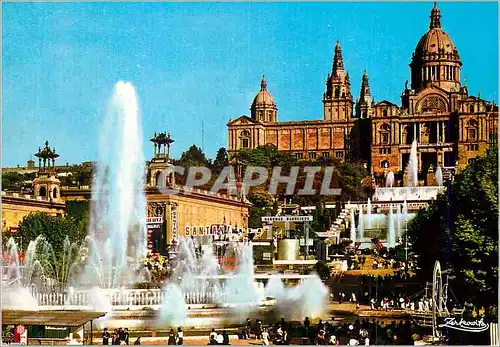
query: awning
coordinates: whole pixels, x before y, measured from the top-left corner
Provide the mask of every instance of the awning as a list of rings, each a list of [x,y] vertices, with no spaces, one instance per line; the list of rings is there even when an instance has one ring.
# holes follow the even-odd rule
[[[28,325],[40,325],[55,326],[78,327],[83,325],[91,320],[104,316],[106,312],[87,311],[77,310],[48,310],[32,311],[9,309],[3,309],[1,313],[2,317],[2,324],[7,325],[15,325],[19,324]]]

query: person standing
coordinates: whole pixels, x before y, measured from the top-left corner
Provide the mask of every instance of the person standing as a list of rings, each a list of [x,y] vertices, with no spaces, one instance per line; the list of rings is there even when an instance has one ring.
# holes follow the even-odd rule
[[[269,345],[269,334],[266,327],[265,329],[264,327],[262,334],[261,332],[261,337],[263,345]]]
[[[178,327],[177,332],[177,345],[183,345],[183,331],[181,327]]]
[[[251,322],[249,318],[247,318],[246,321],[245,328],[243,332],[243,339],[248,339],[250,338],[251,330]]]
[[[129,345],[129,333],[128,328],[125,328],[124,330],[123,337],[124,335],[124,339],[123,339],[126,345]]]
[[[112,344],[115,345],[120,345],[120,336],[117,328],[116,330],[115,328],[112,339]]]
[[[177,343],[176,344],[176,339],[174,335],[174,331],[172,328],[169,333],[169,336],[167,344],[170,345],[176,345]]]
[[[107,328],[104,328],[104,330],[102,334],[102,344],[104,345],[108,345],[109,343],[110,333],[109,333]]]
[[[262,326],[262,322],[259,318],[257,321],[256,332],[256,339],[262,339],[262,333],[263,331]]]
[[[217,333],[216,333],[214,328],[213,327],[209,336],[209,344],[217,344],[216,337],[217,339]]]
[[[229,341],[229,336],[226,330],[223,330],[222,335],[223,339],[223,343],[221,344],[225,345],[229,345],[230,344]]]

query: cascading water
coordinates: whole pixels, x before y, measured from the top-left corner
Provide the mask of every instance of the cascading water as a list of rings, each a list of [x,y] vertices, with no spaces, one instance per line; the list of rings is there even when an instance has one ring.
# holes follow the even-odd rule
[[[394,222],[393,208],[391,203],[389,207],[388,224],[388,233],[387,238],[388,242],[388,247],[391,248],[395,247],[395,237],[396,239]]]
[[[404,219],[405,220],[406,220],[408,213],[408,207],[407,202],[405,199],[402,206],[402,212]]]
[[[389,171],[386,178],[386,187],[393,187],[395,179],[394,177],[394,173],[391,171]]]
[[[108,111],[102,125],[99,158],[92,186],[92,200],[89,233],[89,262],[82,279],[82,284],[99,286],[103,288],[118,288],[132,283],[135,279],[130,276],[134,273],[130,268],[130,264],[136,264],[146,256],[146,236],[145,219],[146,207],[144,187],[145,162],[142,149],[142,134],[140,123],[138,102],[133,84],[127,82],[118,82],[115,87]]]
[[[372,213],[371,202],[370,198],[368,198],[367,203],[367,229],[371,229],[372,227]]]
[[[356,242],[356,233],[355,218],[354,211],[355,210],[351,209],[350,218],[350,239],[352,240],[353,244]]]
[[[410,156],[408,164],[408,187],[417,187],[418,185],[418,167],[417,146],[417,142],[418,141],[414,140],[411,147]]]
[[[363,209],[361,205],[359,210],[358,231],[358,241],[362,242],[364,237],[364,222]]]
[[[438,164],[435,174],[435,178],[438,186],[442,186],[443,185],[443,181],[442,170],[440,166]]]

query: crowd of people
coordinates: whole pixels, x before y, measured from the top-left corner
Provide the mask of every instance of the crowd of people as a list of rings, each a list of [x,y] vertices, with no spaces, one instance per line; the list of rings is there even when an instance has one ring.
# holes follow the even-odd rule
[[[416,329],[407,321],[393,322],[386,324],[377,320],[357,320],[353,323],[345,323],[337,325],[333,325],[328,322],[324,322],[320,321],[315,327],[311,327],[309,320],[307,318],[304,322],[303,344],[328,345],[356,345],[385,344],[404,345],[413,344],[414,341],[420,339],[419,335],[414,333]]]
[[[384,296],[379,300],[372,298],[367,303],[365,299],[363,304],[369,304],[371,310],[392,310],[397,309],[413,311],[427,312],[432,309],[430,298],[420,297],[416,299],[412,299],[407,295],[400,293],[399,295],[395,294],[392,294]],[[359,309],[359,303],[354,292],[348,295],[343,291],[340,291],[337,295],[338,304],[345,302],[355,303]],[[333,292],[330,296],[331,301],[335,300]]]
[[[113,333],[111,334],[106,327],[104,330],[102,334],[102,339],[103,345],[128,345],[129,343],[129,333],[128,328],[123,329],[123,328],[114,329]]]
[[[229,336],[226,330],[221,331],[217,332],[213,327],[209,335],[209,341],[208,345],[230,345]]]
[[[313,324],[309,318],[305,317],[303,323],[297,325],[286,321],[282,318],[280,322],[266,326],[263,325],[261,320],[257,319],[253,325],[249,318],[246,320],[245,325],[239,337],[245,339],[254,338],[260,341],[264,345],[274,344],[279,345],[299,344],[306,345],[359,345],[382,344],[413,344],[414,340],[419,340],[420,336],[416,334],[417,328],[408,321],[393,321],[388,324],[374,319],[372,321],[366,320],[357,320],[352,323],[335,324],[333,322],[323,322],[321,319],[317,324]]]

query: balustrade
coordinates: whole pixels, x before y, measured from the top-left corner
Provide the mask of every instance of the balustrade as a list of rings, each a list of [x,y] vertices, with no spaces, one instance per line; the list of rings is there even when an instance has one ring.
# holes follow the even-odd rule
[[[160,289],[137,289],[113,290],[105,289],[102,295],[114,306],[152,306],[161,305],[165,299],[165,292]],[[40,306],[62,306],[66,305],[81,306],[89,306],[91,301],[89,296],[93,294],[85,290],[78,290],[65,292],[51,293],[38,293],[32,289],[32,294],[37,300]],[[219,302],[223,302],[224,295],[213,288],[208,291],[193,291],[184,293],[184,299],[187,304],[213,304]]]

